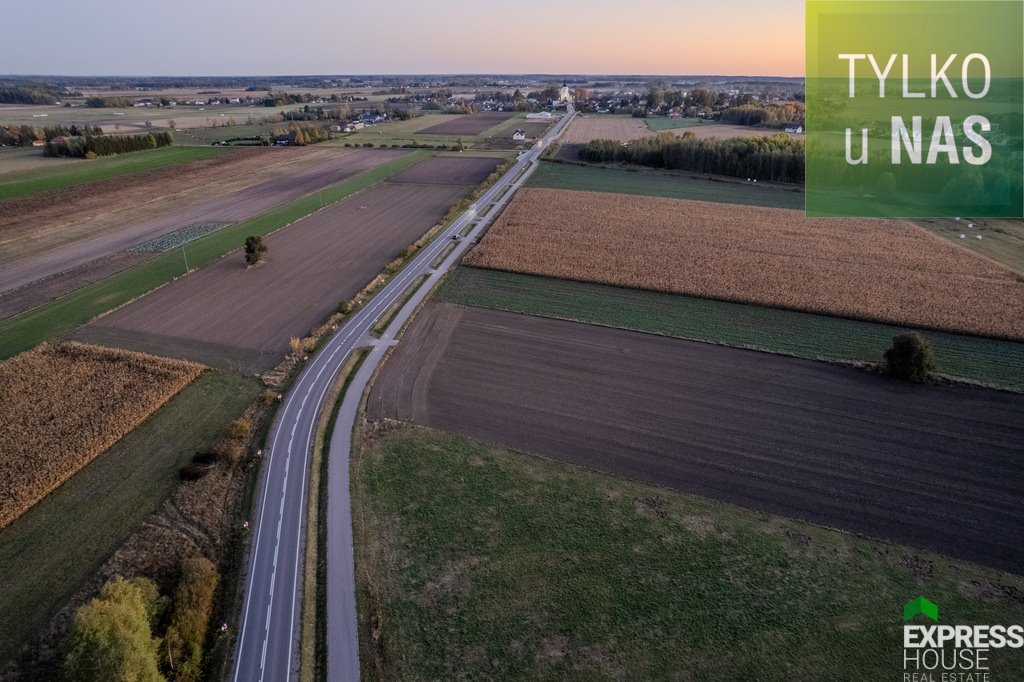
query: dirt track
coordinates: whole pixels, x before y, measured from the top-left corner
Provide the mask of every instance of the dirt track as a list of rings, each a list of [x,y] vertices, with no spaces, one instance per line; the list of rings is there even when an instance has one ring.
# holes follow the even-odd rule
[[[486,310],[431,303],[419,315],[384,368],[369,397],[368,416],[404,419],[671,488],[936,551],[1019,573],[1024,572],[1024,419],[1024,397],[995,391],[947,386],[918,386],[828,364],[616,330]]]
[[[409,244],[429,230],[470,187],[386,182],[299,222],[269,238],[267,263],[246,271],[241,253],[232,254],[83,328],[75,336],[95,342],[198,360],[214,366],[246,372],[271,368],[284,358],[291,336],[303,337],[334,311],[339,303],[357,293]]]
[[[326,186],[341,181],[406,153],[400,150],[334,150],[331,160],[302,168],[232,193],[221,195],[190,207],[167,212],[158,217],[89,239],[78,241],[6,265],[0,273],[0,291],[10,290],[83,264],[146,240],[197,222],[219,222],[230,223],[243,220]]]
[[[490,111],[473,114],[454,116],[451,120],[417,131],[416,134],[446,135],[477,135],[515,116],[515,112],[503,112]]]

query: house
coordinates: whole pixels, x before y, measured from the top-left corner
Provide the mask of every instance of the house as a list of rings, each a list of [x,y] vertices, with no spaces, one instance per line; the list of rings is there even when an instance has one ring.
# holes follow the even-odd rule
[[[520,141],[525,140],[525,132],[521,129],[516,129],[511,137],[515,141]]]
[[[803,127],[801,126],[790,125],[784,127],[784,132],[792,134],[803,134]]]

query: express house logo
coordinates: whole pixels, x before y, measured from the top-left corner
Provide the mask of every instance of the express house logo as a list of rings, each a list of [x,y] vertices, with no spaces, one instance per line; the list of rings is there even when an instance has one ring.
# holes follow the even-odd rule
[[[1000,650],[1009,648],[1018,649],[1024,647],[1024,625],[954,625],[940,622],[940,607],[928,598],[920,596],[904,604],[903,651],[903,682],[995,682],[990,671],[991,658]]]

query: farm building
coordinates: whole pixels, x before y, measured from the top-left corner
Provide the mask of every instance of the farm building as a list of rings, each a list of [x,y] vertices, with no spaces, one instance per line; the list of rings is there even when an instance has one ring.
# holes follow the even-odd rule
[[[512,135],[512,139],[516,141],[520,141],[525,140],[525,132],[521,129],[516,129]]]
[[[548,119],[552,118],[552,112],[544,111],[542,112],[528,113],[526,116],[527,119]]]

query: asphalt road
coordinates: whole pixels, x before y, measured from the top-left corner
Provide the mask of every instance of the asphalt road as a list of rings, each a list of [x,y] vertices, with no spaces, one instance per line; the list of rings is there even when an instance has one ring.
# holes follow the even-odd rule
[[[516,164],[434,241],[421,251],[382,291],[350,318],[308,363],[286,395],[270,432],[250,531],[253,535],[232,678],[235,682],[288,681],[298,673],[303,542],[311,452],[317,423],[330,385],[353,350],[364,345],[377,345],[348,389],[334,432],[351,436],[356,412],[350,402],[359,398],[388,341],[410,315],[432,285],[463,252],[501,206],[491,209],[483,220],[476,221],[490,204],[503,204],[513,193],[505,189],[520,184],[532,170],[545,145],[563,131],[572,115],[567,115],[537,144],[521,154]],[[328,530],[328,680],[359,680],[359,669],[348,474],[348,437],[332,444],[329,463]],[[370,342],[369,333],[376,322],[422,273],[434,273],[393,319],[381,342]],[[477,225],[467,238],[460,241],[438,269],[431,271],[431,265],[453,239],[475,221]]]

